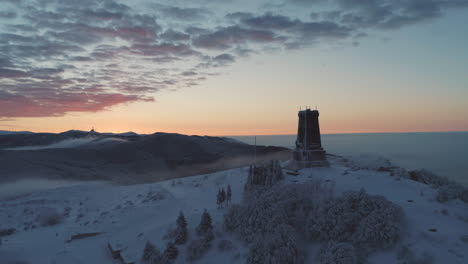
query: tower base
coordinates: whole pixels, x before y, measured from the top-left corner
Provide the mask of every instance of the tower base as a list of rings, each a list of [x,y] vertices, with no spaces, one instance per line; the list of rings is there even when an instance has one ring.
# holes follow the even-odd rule
[[[290,164],[290,166],[296,169],[306,168],[319,167],[329,167],[330,164],[326,158],[326,153],[323,149],[307,150],[299,149],[295,149],[293,152],[293,159]]]

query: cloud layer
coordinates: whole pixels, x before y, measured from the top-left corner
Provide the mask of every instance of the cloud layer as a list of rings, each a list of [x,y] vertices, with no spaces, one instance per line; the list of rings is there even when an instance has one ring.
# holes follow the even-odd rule
[[[252,4],[246,7],[236,1],[176,1],[156,3],[152,1],[136,1],[131,4],[127,1],[109,0],[4,0],[0,9],[0,118],[61,116],[69,112],[94,112],[101,111],[118,104],[140,101],[153,101],[156,92],[167,89],[173,90],[196,85],[213,75],[222,72],[223,67],[247,56],[267,50],[300,48],[312,45],[336,42],[350,43],[372,30],[392,30],[440,17],[447,9],[468,7],[468,1],[461,0],[286,0],[273,3],[269,1]]]

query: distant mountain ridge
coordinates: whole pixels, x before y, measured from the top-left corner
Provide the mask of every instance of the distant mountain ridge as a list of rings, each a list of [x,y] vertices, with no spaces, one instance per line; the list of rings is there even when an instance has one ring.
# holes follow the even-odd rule
[[[4,135],[17,134],[34,134],[34,132],[26,131],[14,131],[0,130],[0,135]]]
[[[127,183],[150,181],[194,175],[224,169],[248,165],[254,163],[254,146],[223,137],[199,136],[190,136],[172,133],[156,133],[149,135],[112,135],[72,130],[57,134],[49,133],[17,134],[0,135],[0,182],[21,178],[57,178],[61,179],[112,180]],[[289,150],[281,147],[257,146],[257,160],[289,157]]]
[[[139,137],[140,135],[134,132],[128,132],[119,134],[107,133],[101,133],[93,131],[69,130],[64,132],[58,133],[45,133],[21,132],[0,134],[0,149],[20,147],[31,146],[41,146],[48,145],[60,142],[65,140],[72,139],[76,139],[89,137],[102,138],[111,137],[115,137],[119,138],[124,137],[128,139],[132,137]]]

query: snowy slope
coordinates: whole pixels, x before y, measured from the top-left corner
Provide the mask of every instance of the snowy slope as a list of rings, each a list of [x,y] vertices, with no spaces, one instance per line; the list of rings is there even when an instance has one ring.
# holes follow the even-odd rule
[[[216,235],[213,246],[198,263],[244,263],[248,247],[222,229],[222,218],[226,208],[218,208],[215,197],[219,188],[231,185],[233,192],[233,203],[240,202],[247,176],[247,168],[239,168],[215,173],[156,183],[125,186],[97,183],[78,185],[39,192],[24,196],[0,200],[0,229],[15,228],[16,233],[1,238],[3,243],[0,247],[0,263],[12,263],[17,260],[35,264],[50,263],[119,263],[112,259],[107,247],[108,243],[123,248],[123,255],[128,259],[139,262],[145,242],[150,240],[162,251],[166,245],[162,238],[168,229],[174,226],[178,213],[183,211],[187,219],[189,230],[189,240],[195,238],[194,230],[204,209],[208,210],[212,217]],[[410,248],[418,258],[426,252],[431,255],[435,263],[468,263],[468,205],[457,199],[444,204],[436,201],[436,191],[427,185],[412,181],[391,176],[388,172],[380,172],[370,169],[351,169],[348,164],[332,158],[330,168],[303,169],[298,176],[286,175],[285,183],[298,184],[315,179],[335,181],[335,193],[364,188],[369,194],[380,194],[403,208],[405,215],[405,233],[402,240],[399,244]],[[371,254],[369,258],[369,263],[396,263],[397,247]],[[40,222],[46,217],[54,214],[54,210],[61,216],[65,215],[61,223],[53,226],[41,226]],[[221,239],[230,239],[234,244],[234,248],[226,252],[220,252],[216,245]],[[310,244],[306,263],[315,263],[318,244]],[[100,232],[95,236],[66,242],[73,235],[87,232]],[[181,246],[176,263],[186,263],[185,246]]]
[[[41,178],[67,180],[108,180],[126,184],[130,183],[134,184],[195,175],[248,165],[254,155],[254,147],[227,138],[202,136],[190,136],[178,134],[160,133],[144,136],[104,136],[100,134],[75,131],[69,131],[59,134],[8,135],[0,136],[0,183],[18,179]],[[257,146],[257,158],[264,158],[289,156],[289,150],[284,148],[265,146]]]

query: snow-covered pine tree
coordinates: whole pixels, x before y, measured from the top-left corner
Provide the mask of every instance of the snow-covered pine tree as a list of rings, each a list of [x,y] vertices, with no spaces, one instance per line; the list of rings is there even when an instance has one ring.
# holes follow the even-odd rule
[[[258,187],[263,188],[265,187],[270,188],[280,180],[284,179],[284,175],[282,173],[282,169],[280,164],[278,160],[273,160],[273,161],[256,166],[250,167],[249,169],[249,173],[247,181],[244,187],[245,191],[250,191],[256,189]]]
[[[177,244],[182,244],[186,243],[188,235],[187,227],[187,223],[185,218],[182,212],[181,211],[176,221],[177,225],[176,230],[176,234],[174,242]]]
[[[211,217],[207,210],[205,209],[202,215],[201,220],[197,228],[196,229],[198,235],[203,237],[204,240],[211,241],[214,237],[213,230],[212,221]]]
[[[218,188],[218,191],[216,197],[216,202],[218,206],[218,208],[221,204],[221,192]]]
[[[226,193],[223,187],[221,190],[220,196],[221,198],[221,205],[224,204],[224,203],[226,199]]]
[[[226,199],[229,203],[231,201],[232,193],[231,187],[230,184],[228,184],[227,189],[226,195]]]
[[[211,246],[211,242],[214,238],[214,236],[211,216],[205,208],[203,213],[199,224],[196,229],[197,233],[200,238],[196,240],[192,240],[189,244],[187,248],[187,258],[190,262],[199,259]]]
[[[142,264],[159,264],[161,261],[162,257],[161,253],[155,246],[155,245],[148,241],[147,241],[144,248],[143,255],[141,261]]]
[[[179,250],[178,249],[173,243],[169,243],[168,245],[167,243],[167,247],[164,252],[161,263],[164,264],[168,264],[173,263],[179,254]]]
[[[184,215],[183,212],[180,212],[180,213],[176,221],[178,227],[179,226],[186,228],[187,227],[187,223]]]

